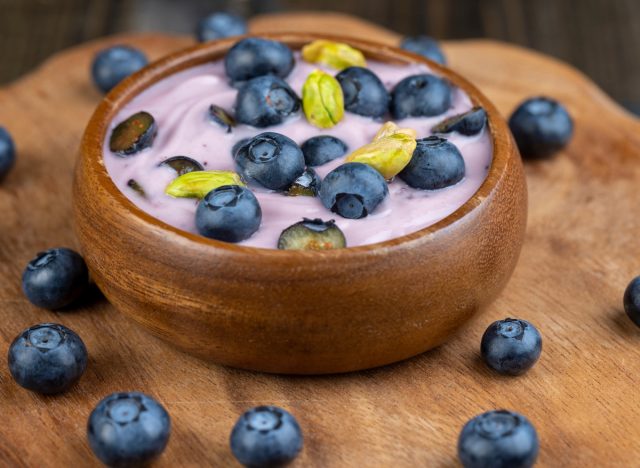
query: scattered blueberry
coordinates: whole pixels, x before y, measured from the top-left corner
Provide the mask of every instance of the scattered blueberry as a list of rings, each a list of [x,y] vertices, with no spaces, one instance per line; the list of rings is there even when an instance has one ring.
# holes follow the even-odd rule
[[[106,465],[113,467],[122,467],[145,466],[163,452],[169,440],[171,429],[171,423],[169,415],[163,406],[151,397],[139,392],[129,392],[125,393],[114,393],[101,400],[93,410],[88,420],[87,433],[89,444],[95,455]]]
[[[367,165],[360,163],[345,163],[332,171],[323,179],[319,195],[324,207],[346,218],[355,219],[363,218],[371,214],[389,193],[386,182],[378,171]]]
[[[151,146],[157,134],[157,125],[153,116],[149,112],[142,111],[134,114],[125,120],[119,123],[113,130],[110,138],[109,147],[112,152],[118,156],[127,157]]]
[[[3,180],[12,168],[15,162],[15,146],[12,137],[4,127],[0,127],[0,181]]]
[[[373,72],[366,68],[353,66],[346,68],[336,75],[336,78],[340,84],[343,92],[345,110],[360,115],[376,118],[380,118],[387,114],[390,100],[389,94],[381,81]]]
[[[206,195],[200,202],[196,210],[196,227],[199,233],[206,237],[227,242],[239,242],[248,238],[259,229],[262,217],[261,208],[254,194],[247,188],[235,185],[226,185],[213,190]]]
[[[249,80],[256,77],[267,75],[274,75],[284,79],[291,71],[294,65],[294,57],[290,48],[281,42],[259,38],[252,37],[240,40],[228,51],[224,60],[226,73],[232,82]]]
[[[542,349],[542,338],[539,332],[533,325],[526,321],[517,319],[508,318],[493,323],[489,326],[483,335],[481,342],[481,354],[487,365],[501,374],[514,375],[522,374],[531,368],[539,359]]]
[[[232,130],[232,126],[233,128],[236,124],[235,119],[226,111],[222,107],[212,104],[209,108],[209,116],[210,120],[225,129],[229,134]]]
[[[290,196],[309,196],[314,197],[318,195],[321,185],[321,179],[313,168],[307,168],[293,183],[287,190],[286,194]]]
[[[272,406],[259,406],[244,413],[238,420],[234,426],[230,436],[230,443],[232,452],[239,462],[248,467],[276,467],[283,466],[291,462],[302,449],[303,439],[301,430],[295,418],[288,412],[283,409]]]
[[[132,47],[119,45],[102,50],[95,57],[92,66],[92,73],[93,79],[97,87],[104,93],[108,92],[124,79],[146,66],[148,61],[144,53],[139,50]]]
[[[204,42],[234,36],[243,35],[247,33],[247,25],[244,19],[240,16],[224,12],[217,12],[205,17],[199,21],[196,31],[196,36],[199,42]]]
[[[287,250],[326,250],[346,247],[346,239],[343,232],[335,224],[334,220],[326,221],[319,219],[305,219],[283,230],[278,241],[278,249]]]
[[[426,117],[439,115],[447,111],[451,105],[451,89],[448,83],[443,79],[430,74],[420,74],[406,77],[397,84],[392,91],[390,109],[392,114],[395,119],[401,119],[409,117]]]
[[[273,132],[265,132],[256,136],[238,149],[235,155],[235,160],[240,173],[248,181],[253,181],[271,190],[284,190],[290,187],[305,169],[304,157],[301,149],[293,140],[281,134]]]
[[[446,65],[446,59],[437,41],[430,37],[421,35],[419,36],[405,37],[401,43],[400,47],[405,50],[415,53],[442,65]]]
[[[174,156],[163,161],[158,165],[161,166],[168,167],[174,170],[177,174],[179,176],[183,175],[187,173],[198,171],[203,171],[204,167],[197,161],[189,157],[185,156]]]
[[[50,323],[43,323],[29,328],[21,332],[14,340],[9,348],[8,359],[10,373],[18,384],[29,390],[45,394],[53,394],[65,391],[78,381],[84,372],[87,364],[87,351],[83,342],[75,332],[62,325]]]
[[[408,165],[400,172],[399,177],[411,187],[426,190],[434,190],[444,188],[455,184],[462,180],[465,174],[465,162],[460,152],[456,146],[445,139],[435,136],[431,136],[427,138],[417,140],[417,146]]]
[[[236,97],[235,108],[237,121],[252,126],[261,128],[282,123],[285,118],[298,112],[301,106],[300,99],[284,80],[273,76],[264,76],[249,80],[239,90]]]
[[[35,258],[29,262],[22,275],[22,289],[29,301],[38,307],[50,309],[57,309],[67,306],[80,297],[88,287],[88,270],[83,258],[75,251],[65,248],[55,248],[37,254]]]
[[[631,281],[627,287],[624,294],[624,307],[625,311],[629,317],[636,325],[640,327],[640,275]]]
[[[487,120],[487,116],[486,111],[481,107],[477,106],[466,112],[450,117],[444,120],[431,128],[433,133],[442,134],[454,132],[467,136],[472,136],[481,132],[485,125]]]
[[[520,104],[509,119],[509,125],[521,154],[525,158],[544,158],[550,156],[564,147],[569,141],[573,133],[573,121],[565,108],[558,102],[548,97],[536,97],[527,100]]]
[[[497,410],[484,413],[475,417],[466,423],[459,436],[458,445],[458,457],[465,468],[528,468],[533,466],[538,456],[539,446],[538,436],[535,429],[528,419],[517,413],[504,410]]]
[[[328,135],[319,135],[311,138],[305,141],[301,146],[302,151],[304,155],[305,161],[308,166],[319,166],[343,156],[348,152],[347,146],[341,139]]]

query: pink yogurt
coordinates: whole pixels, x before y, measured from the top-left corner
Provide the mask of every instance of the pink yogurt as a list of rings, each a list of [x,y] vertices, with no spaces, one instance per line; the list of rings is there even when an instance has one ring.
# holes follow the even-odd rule
[[[306,139],[321,134],[333,135],[343,140],[351,151],[370,142],[382,123],[346,111],[342,122],[330,129],[318,129],[307,122],[302,112],[280,124],[262,130],[241,124],[230,133],[208,119],[208,109],[211,104],[216,104],[228,110],[232,110],[237,91],[228,84],[222,61],[199,66],[177,73],[150,87],[126,105],[112,121],[103,148],[106,167],[117,187],[137,206],[154,217],[183,230],[196,233],[195,222],[196,199],[174,199],[164,193],[165,188],[177,175],[172,169],[157,165],[166,159],[178,155],[188,156],[202,163],[207,170],[236,170],[230,149],[237,141],[267,131],[279,132],[302,144]],[[461,150],[466,166],[466,177],[454,186],[434,191],[422,191],[410,188],[398,178],[389,184],[389,194],[371,215],[359,220],[346,219],[326,209],[317,197],[291,197],[256,186],[252,187],[262,209],[262,223],[260,229],[241,245],[275,249],[281,231],[304,218],[334,219],[346,237],[348,246],[357,246],[385,241],[414,232],[437,222],[452,213],[470,199],[484,181],[491,163],[493,150],[489,133],[486,127],[479,135],[471,137],[453,134],[447,138]],[[142,109],[154,115],[159,130],[152,147],[126,158],[116,156],[108,149],[108,139],[115,125]],[[419,138],[429,136],[431,127],[448,116],[469,110],[472,106],[470,99],[461,89],[454,89],[451,109],[443,115],[429,118],[409,118],[397,122],[400,126],[416,129]],[[398,66],[369,61],[368,66],[390,90],[401,79],[411,75],[430,71],[425,65]],[[310,72],[323,66],[306,63],[297,55],[297,64],[286,81],[300,96],[303,83]],[[343,162],[343,157],[315,168],[321,178]],[[126,184],[134,178],[146,192],[145,199]],[[325,69],[334,75],[336,70]]]

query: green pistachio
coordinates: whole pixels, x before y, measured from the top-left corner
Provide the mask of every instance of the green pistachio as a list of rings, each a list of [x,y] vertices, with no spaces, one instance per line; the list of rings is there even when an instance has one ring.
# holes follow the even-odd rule
[[[219,187],[227,185],[235,185],[244,186],[245,184],[237,173],[230,171],[221,171],[211,170],[209,171],[199,171],[189,172],[182,175],[173,180],[165,189],[165,193],[173,197],[180,198],[202,198],[211,191]]]
[[[346,44],[324,40],[316,40],[303,47],[302,52],[302,56],[305,61],[312,63],[319,63],[340,70],[352,66],[366,67],[366,61],[362,52]]]
[[[399,129],[396,125],[391,122],[387,122],[380,130],[372,142],[358,149],[349,155],[346,159],[347,162],[358,162],[366,164],[377,170],[385,179],[389,180],[396,176],[410,161],[416,146],[416,132],[411,129]]]
[[[340,85],[334,77],[320,70],[314,70],[307,78],[303,86],[302,93],[303,107],[305,115],[310,123],[320,128],[330,128],[337,124],[344,117],[344,103],[342,90]]]

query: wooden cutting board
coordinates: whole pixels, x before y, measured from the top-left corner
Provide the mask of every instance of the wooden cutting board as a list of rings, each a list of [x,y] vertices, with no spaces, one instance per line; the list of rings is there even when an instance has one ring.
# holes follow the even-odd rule
[[[526,243],[513,278],[498,301],[448,344],[411,360],[372,371],[329,377],[290,377],[266,375],[219,367],[176,352],[147,334],[118,313],[99,294],[72,311],[51,312],[35,308],[21,295],[21,270],[37,251],[55,246],[76,246],[70,220],[72,169],[83,128],[101,96],[92,86],[88,72],[93,53],[111,43],[127,43],[140,47],[153,59],[193,43],[190,38],[153,35],[115,37],[77,47],[55,56],[35,72],[0,90],[0,122],[13,133],[19,150],[18,164],[0,189],[0,354],[5,356],[12,338],[27,325],[50,321],[63,323],[80,333],[90,352],[90,364],[80,383],[65,395],[44,398],[15,385],[5,364],[0,365],[0,466],[97,466],[85,439],[86,418],[99,399],[113,391],[140,390],[157,397],[167,408],[173,420],[172,440],[157,466],[236,466],[228,447],[228,434],[237,416],[251,405],[274,404],[290,409],[298,418],[305,433],[305,447],[295,466],[338,467],[371,467],[455,466],[457,433],[467,419],[488,409],[507,408],[526,414],[538,429],[541,441],[540,466],[634,466],[640,458],[640,330],[627,319],[620,304],[625,286],[640,269],[640,124],[609,100],[592,82],[567,65],[530,51],[496,42],[470,41],[443,44],[452,68],[472,80],[508,116],[520,99],[537,94],[551,95],[566,104],[576,121],[575,137],[567,150],[551,161],[526,165],[530,194],[530,216]],[[526,375],[514,378],[499,377],[479,361],[479,340],[487,324],[510,315],[532,321],[544,335],[542,360]],[[253,32],[295,30],[341,33],[397,44],[398,35],[351,17],[314,14],[290,14],[254,18]]]

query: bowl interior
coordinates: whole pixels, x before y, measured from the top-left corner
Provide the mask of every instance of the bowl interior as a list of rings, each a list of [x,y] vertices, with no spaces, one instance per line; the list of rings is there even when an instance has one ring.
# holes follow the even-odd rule
[[[486,110],[493,149],[493,158],[486,178],[475,194],[453,213],[433,225],[403,236],[376,243],[342,249],[309,252],[260,248],[226,243],[187,232],[166,223],[148,214],[134,204],[118,189],[108,173],[104,163],[102,145],[111,122],[120,108],[150,86],[173,74],[197,65],[223,58],[225,53],[239,38],[234,38],[206,43],[166,56],[125,80],[107,95],[92,116],[83,140],[83,154],[91,155],[88,164],[92,165],[100,183],[127,213],[166,231],[171,235],[179,236],[198,243],[207,244],[216,249],[224,249],[237,254],[254,254],[296,257],[342,257],[356,255],[374,250],[394,248],[420,239],[453,224],[475,208],[489,195],[506,169],[510,153],[507,140],[503,135],[508,134],[508,128],[493,104],[468,81],[448,69],[417,55],[392,47],[371,42],[328,35],[319,36],[314,34],[284,33],[280,34],[266,34],[259,36],[278,40],[297,50],[313,40],[322,39],[348,43],[362,51],[368,59],[400,64],[425,63],[435,72],[466,92],[474,104],[481,106]]]

